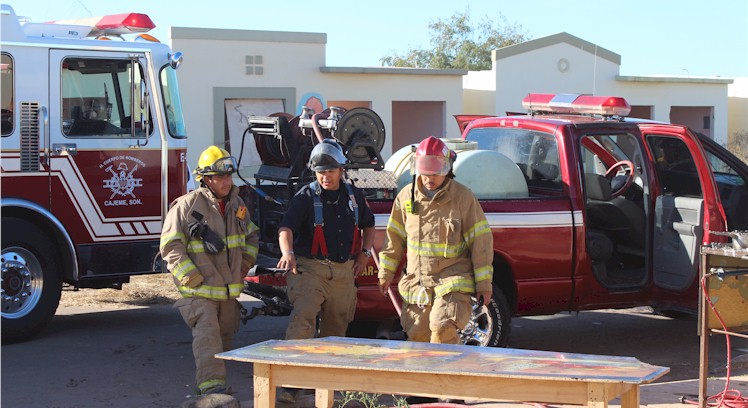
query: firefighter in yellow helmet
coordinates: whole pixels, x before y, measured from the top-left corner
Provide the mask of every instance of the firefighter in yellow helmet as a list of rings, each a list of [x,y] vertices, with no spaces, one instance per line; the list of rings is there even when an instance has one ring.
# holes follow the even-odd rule
[[[239,188],[233,185],[232,174],[237,170],[236,160],[226,150],[211,145],[200,155],[195,173],[199,188],[176,199],[172,204],[164,222],[160,245],[161,254],[183,298],[175,303],[186,323],[192,329],[194,358],[196,367],[196,382],[199,394],[228,393],[224,361],[213,357],[217,353],[230,350],[233,337],[239,328],[241,307],[237,299],[242,292],[244,276],[255,263],[258,252],[259,231],[249,218],[247,208],[239,195]]]

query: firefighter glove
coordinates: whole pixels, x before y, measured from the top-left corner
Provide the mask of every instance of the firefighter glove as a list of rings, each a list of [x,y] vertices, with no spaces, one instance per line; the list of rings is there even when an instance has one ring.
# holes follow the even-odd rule
[[[189,288],[195,288],[199,286],[203,283],[204,279],[202,275],[196,271],[185,276],[181,279],[180,284]]]
[[[225,244],[220,236],[216,233],[204,222],[197,222],[190,224],[189,229],[190,236],[194,238],[198,238],[202,239],[205,250],[211,254],[216,254],[221,252],[225,248]]]

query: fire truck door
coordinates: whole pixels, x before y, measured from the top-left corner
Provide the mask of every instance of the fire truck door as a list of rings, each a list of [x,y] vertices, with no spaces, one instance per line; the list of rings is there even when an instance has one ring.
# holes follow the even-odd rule
[[[50,90],[59,90],[59,95],[50,98],[49,119],[49,163],[51,175],[50,196],[52,211],[59,214],[77,214],[81,217],[67,217],[67,229],[78,235],[76,241],[94,244],[116,241],[129,241],[158,238],[160,232],[161,140],[158,126],[151,125],[149,107],[154,105],[151,89],[156,89],[148,74],[145,55],[129,52],[99,52],[71,50],[50,50]],[[150,97],[149,103],[141,104],[141,96]],[[142,85],[149,87],[147,93],[140,89]]]

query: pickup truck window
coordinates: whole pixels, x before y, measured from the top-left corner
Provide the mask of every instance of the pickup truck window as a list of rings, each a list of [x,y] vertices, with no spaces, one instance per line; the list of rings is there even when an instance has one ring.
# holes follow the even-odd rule
[[[647,137],[647,142],[654,157],[657,175],[660,181],[663,195],[679,196],[702,197],[702,190],[696,165],[687,147],[683,141],[676,138],[663,136],[651,135]]]
[[[748,212],[744,211],[748,203],[748,184],[745,179],[738,170],[719,157],[707,147],[706,154],[713,172],[714,178],[717,184],[721,202],[725,210],[728,226],[732,230],[748,230]]]
[[[544,193],[556,193],[551,195],[556,195],[564,190],[560,171],[558,149],[555,137],[551,134],[523,129],[512,129],[492,127],[474,128],[466,135],[465,140],[478,142],[478,149],[493,150],[503,154],[515,162],[525,176],[531,195],[544,195]]]

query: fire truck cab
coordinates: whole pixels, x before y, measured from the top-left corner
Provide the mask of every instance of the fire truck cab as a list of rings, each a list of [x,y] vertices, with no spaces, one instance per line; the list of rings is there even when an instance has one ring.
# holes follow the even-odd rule
[[[2,342],[25,341],[39,332],[56,312],[63,283],[78,288],[120,288],[132,275],[161,272],[158,251],[162,219],[171,201],[187,191],[186,137],[176,73],[183,56],[145,33],[155,26],[148,16],[134,13],[48,23],[21,23],[10,5],[2,5],[1,99],[2,117],[1,141],[2,269]],[[125,40],[124,35],[138,35],[134,40]]]

